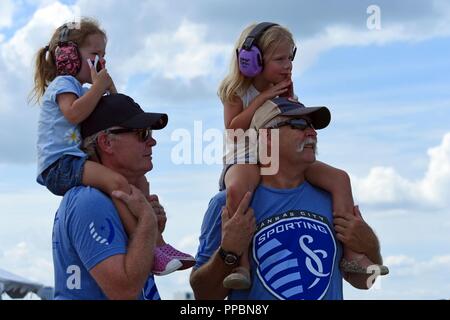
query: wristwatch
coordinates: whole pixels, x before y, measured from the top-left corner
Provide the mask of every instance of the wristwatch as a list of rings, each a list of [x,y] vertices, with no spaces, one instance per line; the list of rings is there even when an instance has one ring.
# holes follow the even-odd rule
[[[226,251],[221,247],[220,247],[218,252],[220,256],[223,260],[225,264],[230,266],[234,266],[238,263],[239,257],[238,255],[232,252]]]

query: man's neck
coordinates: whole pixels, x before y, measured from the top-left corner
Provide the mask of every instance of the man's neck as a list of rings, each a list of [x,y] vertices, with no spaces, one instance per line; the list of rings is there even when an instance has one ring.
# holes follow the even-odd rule
[[[306,168],[302,168],[301,166],[294,167],[284,166],[280,165],[278,173],[274,175],[262,175],[261,184],[268,187],[279,189],[292,189],[297,187],[305,181],[305,177],[304,172]]]
[[[128,182],[128,183],[134,185],[135,187],[138,183],[140,177],[142,177],[142,174],[138,175],[134,173],[124,169],[123,167],[119,167],[115,165],[114,166],[114,162],[110,162],[106,157],[101,164],[117,173],[122,175]]]

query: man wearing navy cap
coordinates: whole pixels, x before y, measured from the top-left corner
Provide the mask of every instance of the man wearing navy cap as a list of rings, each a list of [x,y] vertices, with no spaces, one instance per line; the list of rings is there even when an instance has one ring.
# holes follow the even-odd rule
[[[137,219],[137,226],[133,235],[128,239],[113,203],[109,197],[95,188],[83,186],[74,187],[65,194],[55,217],[53,232],[53,256],[55,272],[55,299],[160,299],[153,277],[150,273],[158,231],[158,220],[152,207],[147,201],[142,192],[135,187],[146,173],[152,169],[152,148],[157,144],[150,131],[161,129],[166,126],[168,119],[166,114],[144,112],[136,102],[126,95],[115,94],[102,97],[94,111],[81,125],[81,133],[84,140],[84,146],[90,157],[125,177],[129,181],[132,192],[128,195],[120,192],[115,196],[125,202]]]
[[[316,160],[317,136],[316,130],[327,127],[331,118],[329,109],[325,107],[306,107],[302,104],[289,98],[276,98],[266,102],[255,113],[250,127],[266,138],[268,149],[278,148],[279,154],[277,161],[278,173],[271,175],[261,175],[261,183],[252,195],[248,192],[241,202],[237,211],[231,216],[225,207],[226,194],[223,190],[210,201],[201,229],[200,242],[196,258],[197,262],[191,274],[191,285],[197,299],[236,299],[269,300],[273,299],[290,300],[343,299],[342,284],[342,276],[339,266],[342,254],[342,247],[336,236],[332,211],[332,199],[329,193],[310,184],[305,179],[306,168]],[[378,241],[372,230],[360,217],[359,210],[355,207],[355,219],[348,222],[346,233],[359,240],[347,244],[353,246],[357,245],[361,252],[374,257],[374,262],[381,264]],[[240,255],[250,247],[251,287],[247,290],[232,290],[224,288],[223,281],[238,264]],[[345,274],[345,279],[355,287],[363,289],[370,287],[373,281],[367,274]]]

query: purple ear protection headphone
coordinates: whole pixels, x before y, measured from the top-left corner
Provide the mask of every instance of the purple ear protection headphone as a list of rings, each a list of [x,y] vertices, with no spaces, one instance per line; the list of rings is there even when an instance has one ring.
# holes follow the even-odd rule
[[[69,27],[65,24],[62,28],[58,45],[55,51],[55,59],[57,71],[57,75],[67,75],[76,76],[81,68],[81,56],[79,52],[77,44],[71,41],[68,41],[68,38],[70,31]]]
[[[262,72],[263,68],[263,58],[261,50],[257,46],[256,44],[261,36],[263,35],[266,30],[274,26],[277,26],[278,24],[267,22],[263,22],[256,25],[249,34],[246,38],[240,50],[236,50],[237,57],[238,61],[239,69],[244,76],[249,77],[254,77]],[[295,56],[296,50],[295,47],[293,55]]]

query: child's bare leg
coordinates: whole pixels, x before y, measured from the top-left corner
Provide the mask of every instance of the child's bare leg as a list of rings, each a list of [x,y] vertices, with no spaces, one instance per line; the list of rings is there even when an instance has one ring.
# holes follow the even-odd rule
[[[225,176],[225,183],[227,195],[226,202],[226,206],[229,212],[233,214],[235,213],[242,199],[247,192],[253,192],[256,188],[259,183],[260,179],[260,173],[259,166],[255,164],[237,164],[230,167]]]
[[[350,178],[346,172],[332,167],[317,160],[314,164],[310,165],[305,174],[308,181],[314,185],[322,188],[328,191],[332,194],[333,206],[333,214],[334,218],[341,217],[345,219],[354,215],[354,203],[352,194]],[[344,244],[343,245],[343,259],[341,260],[341,264],[343,271],[350,272],[357,272],[364,273],[370,265],[375,265],[365,254],[359,253],[354,251]]]
[[[153,201],[158,201],[158,198],[155,196],[151,196],[150,193],[150,188],[149,183],[144,175],[139,179],[138,180],[136,187],[141,190],[141,192],[145,195],[147,200],[152,206],[157,216],[162,213],[153,205]],[[158,228],[159,233],[157,237],[156,245],[158,246],[162,246],[166,244],[166,243],[163,238],[161,228]],[[160,207],[162,206],[157,206]]]
[[[225,176],[225,183],[227,195],[226,200],[226,206],[229,212],[233,214],[235,213],[243,197],[248,191],[253,192],[259,183],[260,179],[260,170],[258,165],[250,164],[236,164],[229,169]],[[250,274],[250,266],[248,250],[245,250],[240,258],[239,265],[234,271],[234,272],[225,278],[223,283],[224,287],[237,290],[242,289],[246,289],[251,285]]]
[[[167,244],[163,238],[163,234],[167,220],[165,210],[159,202],[158,196],[154,194],[150,195],[150,186],[145,176],[142,176],[137,182],[137,186],[145,195],[147,200],[151,205],[158,219],[158,227],[157,246],[156,250],[160,250],[161,254],[166,256],[170,261],[163,271],[157,268],[151,271],[156,272],[161,272],[159,275],[167,274],[176,270],[183,270],[192,267],[195,263],[195,257],[180,251]],[[158,266],[158,259],[161,255],[156,254],[157,264]]]
[[[91,186],[99,189],[110,196],[113,190],[120,190],[129,194],[131,191],[128,181],[123,176],[108,168],[98,163],[91,161],[86,161],[84,168],[82,181],[84,185]],[[124,226],[124,228],[128,236],[132,236],[137,224],[136,218],[134,216],[125,204],[121,201],[113,197],[111,198],[119,214],[119,216]]]
[[[350,179],[349,179],[347,174],[343,174],[342,177],[335,182],[337,187],[332,190],[333,206],[333,213],[334,217],[341,217],[346,218],[354,215],[354,203],[352,195]],[[342,270],[346,272],[353,272],[362,273],[371,272],[369,267],[375,265],[371,259],[367,255],[354,251],[343,243],[343,259],[341,263]]]

